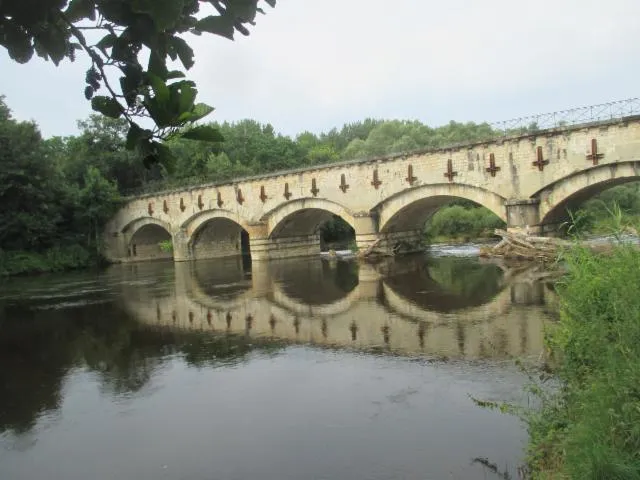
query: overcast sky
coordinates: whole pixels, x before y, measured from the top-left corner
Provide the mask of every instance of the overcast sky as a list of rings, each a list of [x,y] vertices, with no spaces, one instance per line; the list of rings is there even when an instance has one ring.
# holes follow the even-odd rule
[[[279,0],[276,8],[259,17],[250,37],[240,37],[234,42],[209,35],[190,37],[196,53],[196,65],[189,74],[199,84],[199,99],[217,108],[209,119],[222,121],[252,118],[273,124],[277,131],[292,135],[305,130],[317,132],[367,117],[417,119],[434,126],[451,121],[493,121],[640,96],[640,0],[483,0],[384,0]],[[36,120],[45,136],[75,134],[77,121],[91,113],[83,94],[86,58],[57,67],[37,59],[24,66],[13,63],[0,47],[0,89],[16,118]]]

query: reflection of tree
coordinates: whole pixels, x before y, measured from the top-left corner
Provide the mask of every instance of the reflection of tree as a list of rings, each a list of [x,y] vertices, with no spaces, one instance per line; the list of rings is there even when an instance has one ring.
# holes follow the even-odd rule
[[[393,264],[387,265],[388,271],[384,282],[396,293],[422,307],[430,310],[446,312],[464,308],[477,306],[487,303],[501,290],[501,280],[503,273],[497,266],[490,264],[481,264],[477,261],[466,258],[447,257],[433,258],[413,256],[401,259],[392,260]]]
[[[485,299],[493,297],[500,289],[500,283],[503,273],[497,266],[489,264],[482,264],[467,258],[441,257],[439,258],[431,259],[427,268],[430,277],[449,293],[473,299]]]
[[[201,366],[242,361],[249,352],[257,348],[269,351],[279,349],[279,345],[262,343],[248,337],[235,335],[214,335],[210,332],[183,332],[144,327],[114,305],[109,303],[54,310],[4,310],[0,322],[3,333],[0,337],[0,433],[8,430],[19,434],[30,430],[42,413],[58,409],[61,403],[61,390],[65,377],[72,367],[80,365],[97,374],[103,392],[118,396],[137,392],[147,386],[160,367],[174,354],[181,354],[188,365]],[[10,314],[11,320],[3,319]]]
[[[339,261],[327,261],[319,259],[315,259],[304,262],[282,262],[272,265],[273,275],[280,285],[283,292],[290,298],[298,300],[310,305],[325,305],[341,300],[358,285],[358,266],[357,262]]]
[[[16,433],[23,433],[33,427],[39,415],[47,411],[59,408],[61,401],[61,389],[64,378],[68,370],[74,363],[73,330],[63,316],[55,312],[49,312],[48,318],[35,318],[31,312],[8,309],[5,314],[12,317],[12,321],[0,319],[2,334],[0,338],[0,433],[7,430]]]

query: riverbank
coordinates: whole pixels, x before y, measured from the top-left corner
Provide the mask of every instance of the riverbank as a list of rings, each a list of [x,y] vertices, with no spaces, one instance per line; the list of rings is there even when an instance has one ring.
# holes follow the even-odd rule
[[[564,255],[568,274],[556,285],[561,299],[560,322],[547,332],[547,345],[556,368],[554,374],[562,387],[550,394],[541,393],[542,409],[526,415],[529,433],[528,462],[532,479],[578,478],[609,479],[640,479],[640,297],[637,292],[640,281],[640,251],[633,245],[617,245],[607,257],[579,247]]]
[[[59,247],[52,248],[41,253],[36,252],[18,251],[5,251],[0,249],[0,277],[58,272],[89,268],[100,263],[100,259],[97,258],[95,253],[91,253],[85,248],[79,245],[73,245],[69,246]]]

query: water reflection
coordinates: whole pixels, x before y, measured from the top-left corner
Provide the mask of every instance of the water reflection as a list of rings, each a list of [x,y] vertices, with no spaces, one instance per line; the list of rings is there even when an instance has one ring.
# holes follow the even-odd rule
[[[462,462],[460,478],[474,478],[470,460],[481,455],[498,460],[519,458],[520,426],[477,409],[468,402],[468,393],[488,399],[503,399],[519,389],[520,377],[490,362],[516,356],[538,356],[542,348],[543,324],[555,316],[555,293],[546,285],[533,281],[523,272],[470,259],[415,257],[385,260],[376,265],[320,259],[248,264],[239,259],[188,264],[155,263],[115,266],[100,276],[84,274],[14,281],[3,286],[0,298],[0,478],[161,478],[166,472],[149,470],[149,461],[118,462],[97,452],[136,449],[137,455],[151,455],[156,466],[178,452],[184,461],[193,451],[205,458],[215,457],[219,478],[308,478],[321,471],[326,478],[362,478],[369,467],[369,478],[423,478],[448,478],[448,466]],[[166,478],[211,478],[211,466],[190,459]],[[394,363],[397,355],[439,357],[463,360],[427,368],[414,362]],[[280,456],[300,448],[298,429],[311,444],[297,468]],[[266,447],[275,463],[250,462],[237,451],[257,452]],[[55,461],[58,445],[76,453],[76,463]],[[47,458],[60,469],[58,476],[50,471],[34,458]],[[290,344],[315,344],[332,350],[289,349]],[[211,442],[211,431],[224,432],[224,441]],[[424,441],[419,452],[414,441],[402,441],[407,435]],[[15,455],[15,449],[34,452],[35,457]],[[152,440],[154,453],[137,447]],[[415,417],[424,419],[429,428],[416,427]],[[265,432],[273,432],[276,443],[269,443]],[[180,435],[189,448],[176,447]],[[326,451],[327,463],[313,452]],[[19,442],[33,436],[25,449]],[[454,417],[461,419],[458,426],[449,424]],[[344,354],[345,348],[365,355]],[[471,429],[458,437],[462,425]],[[45,426],[60,421],[60,428]],[[100,396],[90,395],[93,386]],[[487,442],[487,430],[494,440]]]
[[[45,308],[29,309],[22,305],[4,305],[0,310],[0,403],[0,434],[5,431],[20,434],[27,432],[33,427],[40,415],[60,409],[65,378],[77,368],[82,368],[95,375],[101,391],[114,397],[134,394],[143,390],[173,355],[179,354],[190,365],[201,367],[233,364],[244,360],[249,352],[257,348],[271,350],[279,348],[277,344],[253,345],[246,338],[236,335],[214,336],[201,334],[180,328],[173,330],[142,325],[136,319],[123,312],[119,304],[106,301],[86,304],[81,308]],[[36,295],[35,304],[46,306],[45,299]]]
[[[483,264],[476,260],[455,258],[432,258],[422,256],[390,260],[375,266],[343,261],[286,261],[254,265],[247,270],[239,260],[176,264],[174,286],[167,288],[138,281],[128,282],[122,293],[122,307],[142,324],[187,331],[213,332],[226,331],[256,338],[277,338],[281,340],[367,350],[383,348],[398,354],[413,355],[418,354],[462,358],[502,358],[514,356],[537,356],[543,348],[543,323],[549,319],[551,308],[546,307],[555,295],[544,284],[516,278],[506,279],[505,271],[493,264]],[[135,278],[154,278],[161,264],[136,265]]]

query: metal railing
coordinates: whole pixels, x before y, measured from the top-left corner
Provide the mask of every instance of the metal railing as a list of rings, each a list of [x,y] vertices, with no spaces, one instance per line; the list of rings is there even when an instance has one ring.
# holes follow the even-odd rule
[[[577,125],[598,122],[610,121],[640,114],[640,98],[629,99],[553,112],[511,119],[487,124],[491,127],[491,131],[488,135],[473,139],[473,142],[484,142],[503,137],[535,133],[542,130],[571,127]],[[240,179],[230,179],[213,181],[202,176],[177,179],[170,179],[153,181],[140,187],[122,192],[125,197],[133,197],[168,190],[204,185],[224,184],[234,181],[249,180],[270,175],[288,173],[279,171],[277,172],[266,172],[253,176]],[[290,170],[294,172],[322,168],[322,164]],[[329,165],[333,167],[341,163],[349,164],[367,161],[366,158],[352,161],[338,162]],[[445,149],[454,145],[443,145],[438,149]]]
[[[589,123],[613,120],[635,115],[640,115],[640,98],[633,98],[624,100],[583,107],[536,115],[523,117],[493,123],[489,124],[494,130],[504,135],[533,132],[541,130],[564,127]]]

